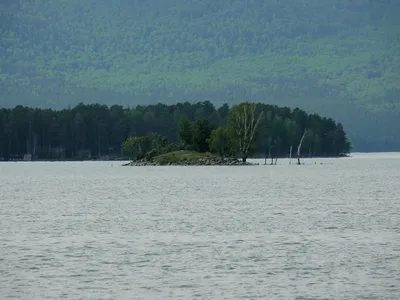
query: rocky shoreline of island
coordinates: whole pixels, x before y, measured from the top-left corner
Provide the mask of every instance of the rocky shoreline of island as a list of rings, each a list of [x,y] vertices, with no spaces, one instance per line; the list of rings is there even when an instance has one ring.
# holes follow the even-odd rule
[[[221,157],[215,156],[209,153],[200,153],[188,151],[176,151],[168,153],[149,159],[143,159],[132,161],[122,165],[125,166],[245,166],[260,165],[257,163],[243,162],[237,158]]]

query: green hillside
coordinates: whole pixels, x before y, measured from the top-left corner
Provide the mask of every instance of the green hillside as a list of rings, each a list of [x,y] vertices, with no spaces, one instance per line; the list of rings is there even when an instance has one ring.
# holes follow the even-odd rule
[[[54,1],[32,0],[0,1],[0,106],[12,107],[18,104],[58,108],[82,102],[115,103],[132,106],[145,103],[210,100],[216,104],[241,102],[245,100],[292,106],[328,115],[344,123],[356,150],[400,150],[400,6],[397,0],[219,0],[118,0],[114,1],[96,0],[62,0]]]

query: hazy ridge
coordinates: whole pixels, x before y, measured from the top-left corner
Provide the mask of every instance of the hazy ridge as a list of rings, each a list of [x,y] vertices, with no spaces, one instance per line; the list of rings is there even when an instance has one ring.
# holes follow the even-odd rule
[[[43,107],[60,108],[80,102],[129,105],[186,101],[210,100],[218,105],[227,102],[231,104],[246,100],[298,107],[330,116],[344,123],[356,150],[400,150],[400,136],[398,132],[400,116],[400,75],[399,6],[396,1],[342,1],[290,0],[285,2],[252,0],[243,1],[231,0],[213,1],[173,0],[127,1],[80,1],[74,0],[46,1],[33,0],[20,2],[4,1],[0,5],[0,106],[12,107],[18,104]]]

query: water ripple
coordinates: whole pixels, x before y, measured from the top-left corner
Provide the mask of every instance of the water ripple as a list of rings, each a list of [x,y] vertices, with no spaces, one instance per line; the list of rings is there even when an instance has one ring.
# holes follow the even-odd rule
[[[309,163],[300,168],[289,166],[282,160],[281,165],[231,169],[226,167],[168,168],[126,168],[112,167],[107,163],[0,163],[0,299],[9,299],[252,299],[399,299],[400,291],[400,184],[400,162],[398,158],[355,158],[322,161],[324,165]]]

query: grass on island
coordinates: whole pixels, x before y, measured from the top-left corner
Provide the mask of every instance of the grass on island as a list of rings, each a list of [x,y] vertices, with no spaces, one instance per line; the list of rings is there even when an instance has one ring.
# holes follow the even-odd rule
[[[182,150],[180,151],[176,151],[163,154],[158,156],[154,158],[154,162],[157,164],[161,165],[176,164],[184,162],[193,161],[197,161],[201,159],[211,159],[216,157],[210,153],[202,153],[190,151],[186,151]]]

